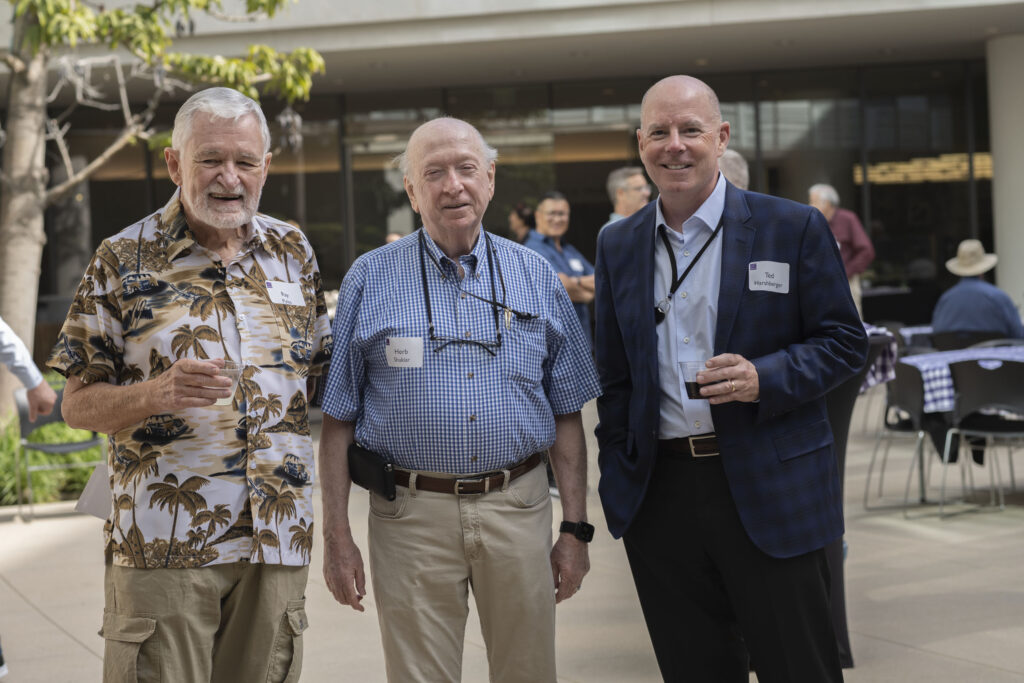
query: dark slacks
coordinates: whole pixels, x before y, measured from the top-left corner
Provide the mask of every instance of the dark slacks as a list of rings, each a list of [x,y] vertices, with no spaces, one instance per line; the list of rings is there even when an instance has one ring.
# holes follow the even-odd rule
[[[644,503],[623,540],[662,676],[667,683],[746,683],[748,679],[748,651],[761,683],[824,683],[843,680],[829,606],[829,573],[823,549],[788,559],[773,558],[756,547],[745,532],[728,487],[720,457],[692,458],[660,452]]]

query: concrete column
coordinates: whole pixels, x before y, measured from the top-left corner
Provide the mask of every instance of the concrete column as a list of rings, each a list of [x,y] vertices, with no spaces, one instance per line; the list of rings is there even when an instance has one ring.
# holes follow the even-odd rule
[[[1021,113],[1024,109],[1024,90],[1021,86],[1021,75],[1024,70],[1024,35],[1019,34],[992,38],[986,45],[991,148],[993,160],[993,180],[992,184],[995,250],[1000,259],[996,271],[996,284],[1009,294],[1019,309],[1024,311],[1024,256],[1024,194],[1021,190],[1021,184],[1024,179],[1024,128],[1021,124]]]

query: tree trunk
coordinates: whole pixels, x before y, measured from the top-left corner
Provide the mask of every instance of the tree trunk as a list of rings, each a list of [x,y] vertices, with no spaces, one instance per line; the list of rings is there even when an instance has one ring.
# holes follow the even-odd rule
[[[35,22],[35,16],[27,12],[15,21],[12,53],[22,59],[24,68],[11,75],[9,86],[7,136],[3,151],[4,184],[0,197],[0,282],[0,315],[24,341],[29,349],[33,348],[34,327],[42,251],[45,241],[44,216],[47,175],[45,163],[45,138],[47,55],[45,47],[34,55],[22,49],[26,29]],[[12,390],[19,385],[10,373],[1,373],[0,378],[0,418],[7,415],[12,405]]]

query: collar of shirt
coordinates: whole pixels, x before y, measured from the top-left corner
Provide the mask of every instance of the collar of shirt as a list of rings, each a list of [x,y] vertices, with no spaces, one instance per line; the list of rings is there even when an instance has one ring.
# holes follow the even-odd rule
[[[665,321],[656,327],[661,398],[659,437],[665,439],[702,434],[714,431],[709,402],[686,398],[679,363],[683,361],[708,360],[713,354],[721,274],[721,257],[724,238],[716,238],[709,247],[673,296]],[[682,274],[718,224],[723,215],[726,184],[721,173],[712,193],[691,217],[684,221],[682,235],[666,225],[659,200],[656,211],[655,231],[665,231],[676,258],[678,274]],[[655,300],[659,301],[668,294],[672,275],[669,257],[662,240],[656,234],[654,286]]]
[[[457,280],[460,265],[468,276],[479,279],[481,271],[487,267],[487,248],[482,225],[478,229],[478,236],[473,248],[469,253],[458,257],[458,263],[448,257],[432,239],[425,227],[420,228],[426,242],[426,249],[433,259],[427,259],[440,266],[443,277],[453,277]]]

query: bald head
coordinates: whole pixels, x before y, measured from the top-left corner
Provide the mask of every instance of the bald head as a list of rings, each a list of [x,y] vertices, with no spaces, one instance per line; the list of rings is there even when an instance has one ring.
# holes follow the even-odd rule
[[[498,155],[497,151],[487,145],[481,133],[472,125],[462,120],[451,117],[441,117],[422,124],[414,130],[408,141],[405,151],[397,156],[394,161],[405,176],[409,174],[411,163],[417,156],[422,156],[423,149],[430,140],[439,136],[452,141],[459,141],[464,142],[476,148],[482,158],[488,163],[493,163]]]
[[[717,121],[721,121],[721,113],[719,101],[715,92],[705,83],[699,79],[684,75],[674,75],[662,79],[650,87],[646,92],[641,103],[641,127],[643,127],[648,110],[648,104],[653,98],[664,97],[679,101],[691,99],[693,95],[699,93],[707,102]]]

